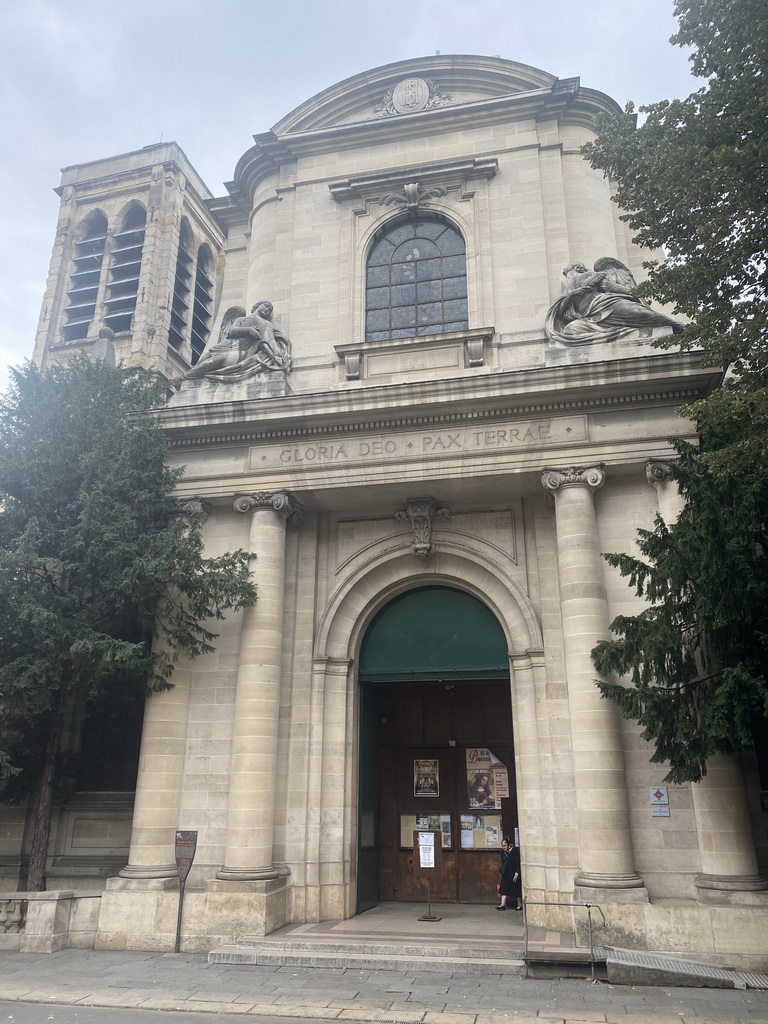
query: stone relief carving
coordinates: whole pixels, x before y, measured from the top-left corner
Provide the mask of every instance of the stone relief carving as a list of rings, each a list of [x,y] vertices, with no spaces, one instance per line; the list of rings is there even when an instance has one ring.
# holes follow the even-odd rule
[[[413,532],[411,550],[420,560],[424,561],[429,557],[432,547],[432,521],[443,521],[450,518],[450,511],[445,507],[438,508],[434,499],[430,498],[409,500],[405,509],[398,510],[395,514],[395,520],[399,522],[410,520]]]
[[[416,210],[418,206],[428,203],[430,199],[445,196],[448,190],[443,186],[435,186],[429,189],[418,182],[404,184],[402,193],[387,193],[381,196],[378,201],[380,205],[401,205],[410,210]]]
[[[375,108],[369,120],[448,105],[452,102],[450,95],[442,92],[439,86],[431,79],[410,78],[402,81],[387,91],[381,104]]]
[[[205,380],[216,382],[235,383],[249,379],[257,375],[278,372],[289,373],[291,368],[291,343],[279,329],[272,324],[273,307],[271,302],[261,301],[253,306],[249,316],[242,306],[233,306],[226,311],[221,327],[218,341],[206,351],[198,363],[185,373],[180,382]]]
[[[632,294],[636,283],[630,270],[619,261],[608,256],[595,261],[593,272],[580,262],[571,262],[563,270],[564,282],[563,293],[548,310],[545,325],[547,338],[570,345],[586,344],[598,341],[614,341],[639,330],[648,333],[655,327],[665,328],[676,334],[684,330],[684,325],[662,313],[652,310],[646,301]]]

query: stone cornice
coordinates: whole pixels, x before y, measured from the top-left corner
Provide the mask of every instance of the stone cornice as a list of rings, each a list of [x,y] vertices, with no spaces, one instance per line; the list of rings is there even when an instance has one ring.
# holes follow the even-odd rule
[[[424,186],[438,184],[450,189],[463,188],[465,182],[471,179],[488,179],[498,174],[498,159],[492,157],[451,161],[441,161],[415,166],[400,167],[387,172],[356,176],[331,183],[329,189],[333,198],[339,202],[351,199],[364,202],[376,200],[387,192],[400,188],[410,181],[415,181]]]
[[[597,113],[617,114],[621,108],[605,94],[581,87],[578,79],[554,80],[553,85],[398,115],[390,118],[357,121],[286,133],[271,131],[254,136],[255,145],[243,155],[237,165],[233,182],[227,184],[228,191],[242,202],[251,203],[260,180],[305,156],[399,141],[447,131],[456,132],[492,124],[523,120],[553,120],[591,127]]]
[[[677,406],[705,396],[722,376],[718,370],[702,367],[696,353],[664,353],[649,356],[567,366],[521,370],[436,381],[366,387],[319,392],[298,392],[289,397],[164,408],[155,412],[173,449],[251,444],[264,441],[308,439],[355,433],[364,430],[398,430],[514,418],[564,415],[660,405]]]

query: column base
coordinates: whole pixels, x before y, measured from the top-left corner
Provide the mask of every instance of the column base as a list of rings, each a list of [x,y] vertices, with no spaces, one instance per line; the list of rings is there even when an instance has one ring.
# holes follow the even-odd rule
[[[601,889],[623,889],[640,888],[644,886],[642,878],[635,873],[600,873],[579,871],[575,877],[574,882],[576,886]]]
[[[231,868],[224,865],[216,873],[216,878],[223,881],[231,881],[240,882],[269,880],[279,878],[282,873],[273,865],[248,868]]]
[[[152,865],[136,865],[128,864],[118,872],[119,877],[133,879],[170,878],[178,878],[178,870],[175,863]]]
[[[722,892],[755,892],[768,890],[768,880],[758,875],[719,875],[703,873],[695,876],[695,886],[701,890],[714,890]]]
[[[574,880],[574,901],[599,905],[604,903],[613,904],[648,904],[650,899],[648,891],[640,877],[635,874],[613,874],[579,873]]]

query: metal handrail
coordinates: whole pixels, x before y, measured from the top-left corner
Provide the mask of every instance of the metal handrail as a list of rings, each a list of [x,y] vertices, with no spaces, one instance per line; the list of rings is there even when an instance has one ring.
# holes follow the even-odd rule
[[[593,903],[561,902],[551,901],[530,901],[523,898],[524,951],[524,958],[527,962],[528,952],[528,924],[526,906],[532,905],[572,907],[582,907],[587,908],[590,952],[590,963],[592,980],[595,976],[594,963],[594,952],[592,918],[592,909],[597,910],[602,918],[602,925],[606,926],[606,918],[600,906]]]

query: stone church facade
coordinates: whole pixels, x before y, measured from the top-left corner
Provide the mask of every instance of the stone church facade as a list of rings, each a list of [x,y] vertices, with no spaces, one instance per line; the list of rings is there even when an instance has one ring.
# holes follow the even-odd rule
[[[691,355],[650,345],[679,326],[631,297],[626,282],[642,276],[642,259],[611,201],[611,183],[581,158],[598,113],[618,111],[613,100],[580,84],[499,58],[437,56],[380,67],[329,88],[290,113],[241,157],[225,197],[213,197],[177,146],[169,143],[63,170],[60,218],[35,355],[42,366],[83,350],[157,368],[175,383],[174,395],[160,415],[174,464],[187,467],[178,492],[189,514],[202,516],[208,551],[251,550],[259,603],[222,623],[215,652],[177,668],[173,689],[146,701],[134,802],[130,793],[82,793],[60,814],[50,865],[58,886],[104,885],[97,942],[101,948],[171,949],[176,922],[175,830],[197,830],[198,846],[186,893],[185,948],[201,950],[294,923],[349,917],[380,900],[423,899],[423,882],[413,877],[412,829],[418,824],[442,833],[443,864],[437,900],[494,904],[499,837],[518,832],[530,920],[584,931],[584,913],[561,904],[597,903],[606,915],[605,943],[733,959],[764,969],[768,947],[766,817],[754,763],[718,761],[700,785],[667,786],[638,730],[598,695],[590,652],[617,614],[636,611],[636,598],[600,553],[631,550],[636,530],[678,515],[679,500],[667,474],[671,436],[693,439],[693,427],[675,410],[716,386],[718,375]],[[17,862],[24,840],[23,813],[8,811],[3,864]]]

